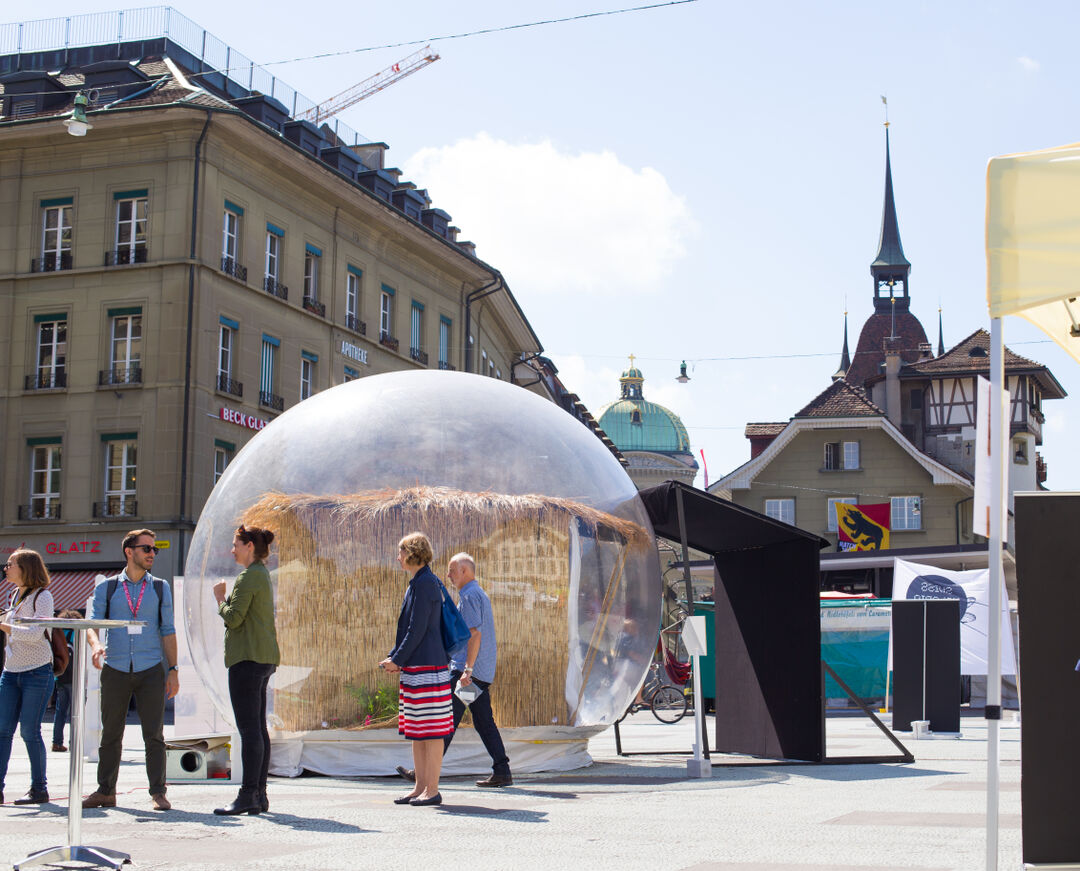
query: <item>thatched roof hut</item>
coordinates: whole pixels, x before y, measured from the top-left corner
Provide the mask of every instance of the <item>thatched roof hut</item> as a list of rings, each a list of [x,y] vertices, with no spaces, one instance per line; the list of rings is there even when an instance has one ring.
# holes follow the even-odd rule
[[[615,666],[627,631],[634,631],[624,568],[627,553],[652,547],[652,538],[643,526],[572,500],[542,496],[467,492],[441,487],[418,487],[333,495],[268,493],[243,513],[241,522],[273,530],[278,541],[277,607],[282,664],[310,671],[305,681],[275,691],[274,710],[289,731],[325,728],[359,728],[396,725],[396,716],[387,702],[396,700],[396,684],[376,667],[392,646],[398,613],[407,580],[394,561],[401,536],[418,529],[428,535],[434,547],[433,569],[441,576],[451,555],[465,550],[476,558],[478,575],[492,600],[499,650],[499,691],[493,697],[497,722],[508,727],[574,723],[586,691],[602,691],[606,672]]]

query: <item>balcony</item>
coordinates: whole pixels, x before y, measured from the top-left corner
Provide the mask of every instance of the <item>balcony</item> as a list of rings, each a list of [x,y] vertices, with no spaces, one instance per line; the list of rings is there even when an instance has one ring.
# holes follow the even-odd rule
[[[51,253],[39,259],[33,259],[31,262],[31,273],[41,273],[72,269],[72,254],[69,252],[61,252],[58,259],[55,253]]]
[[[288,287],[278,282],[275,277],[268,275],[264,279],[264,290],[268,293],[280,299],[284,300],[288,300]]]
[[[57,501],[47,502],[43,499],[39,499],[28,505],[19,505],[17,511],[18,520],[23,521],[46,520],[61,520],[61,503]]]
[[[326,305],[321,303],[315,298],[307,295],[303,296],[302,305],[304,309],[321,317],[325,318]]]
[[[399,340],[391,335],[390,333],[384,330],[380,330],[379,343],[385,347],[396,352],[399,348]]]
[[[448,362],[449,361],[441,360],[438,363],[438,368],[441,370],[456,371],[456,367]]]
[[[98,385],[103,387],[108,386],[141,385],[142,381],[142,367],[136,364],[115,366],[110,369],[99,371]]]
[[[353,315],[346,315],[345,327],[361,335],[366,335],[366,323]]]
[[[266,391],[260,391],[259,396],[259,403],[263,406],[279,412],[284,410],[284,401],[283,397],[277,395]]]
[[[133,248],[129,247],[118,248],[105,252],[104,264],[106,267],[124,265],[128,265],[147,262],[147,249],[145,245],[138,245]]]
[[[411,358],[427,367],[429,358],[427,352],[415,347],[410,347],[409,354]]]
[[[26,391],[39,390],[53,390],[66,389],[67,385],[66,372],[62,371],[40,371],[35,374],[25,376],[25,384],[24,388]]]
[[[134,496],[128,495],[107,496],[105,501],[93,503],[93,517],[98,518],[121,518],[137,516],[137,502]]]
[[[1042,455],[1036,452],[1036,480],[1038,484],[1044,484],[1047,478],[1047,465]]]
[[[217,381],[217,390],[224,393],[239,397],[243,397],[243,384],[233,379],[224,373],[219,373]]]
[[[247,283],[247,268],[239,264],[234,258],[227,256],[222,256],[221,265],[221,271],[241,282]]]

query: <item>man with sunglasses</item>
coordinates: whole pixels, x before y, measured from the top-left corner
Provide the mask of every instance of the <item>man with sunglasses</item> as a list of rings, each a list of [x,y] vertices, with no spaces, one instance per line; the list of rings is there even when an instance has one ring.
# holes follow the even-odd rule
[[[143,529],[130,531],[121,543],[127,566],[119,575],[102,580],[94,588],[90,619],[120,619],[144,621],[146,625],[107,630],[104,645],[95,630],[86,630],[94,667],[100,669],[102,732],[98,768],[98,789],[83,800],[83,808],[114,807],[126,717],[131,698],[135,698],[145,746],[145,758],[152,808],[163,811],[172,808],[166,796],[166,754],[163,731],[165,701],[178,693],[177,649],[171,592],[167,583],[151,574],[157,549],[153,530]]]

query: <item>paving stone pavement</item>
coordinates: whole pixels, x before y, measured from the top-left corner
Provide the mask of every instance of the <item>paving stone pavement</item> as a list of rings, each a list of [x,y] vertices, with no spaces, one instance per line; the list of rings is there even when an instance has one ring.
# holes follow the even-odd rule
[[[128,726],[116,808],[85,811],[82,825],[83,843],[130,852],[135,868],[204,871],[391,868],[547,871],[604,871],[608,869],[655,869],[659,871],[895,871],[968,871],[985,867],[986,724],[979,716],[964,716],[960,735],[918,740],[899,734],[917,759],[912,764],[786,765],[714,753],[711,779],[687,779],[685,749],[690,749],[692,722],[663,726],[645,711],[627,719],[622,730],[623,749],[657,755],[618,757],[612,729],[590,741],[593,766],[571,772],[515,775],[515,785],[502,789],[478,789],[471,778],[444,778],[442,807],[418,808],[391,803],[405,788],[400,778],[273,778],[269,787],[270,814],[237,818],[213,816],[212,809],[233,799],[234,787],[222,783],[170,784],[171,812],[154,812],[149,806],[138,726]],[[0,867],[66,840],[68,755],[49,753],[50,804],[30,808],[9,804],[28,787],[29,767],[22,741],[16,735],[0,819]],[[1020,723],[1006,719],[1001,726],[999,868],[1021,869]],[[867,719],[846,714],[828,717],[828,755],[893,754],[895,749]],[[94,764],[85,764],[85,783],[93,789]]]

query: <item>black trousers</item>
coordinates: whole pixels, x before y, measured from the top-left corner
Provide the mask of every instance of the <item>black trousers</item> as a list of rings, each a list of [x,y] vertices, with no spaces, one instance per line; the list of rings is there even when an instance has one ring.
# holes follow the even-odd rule
[[[165,667],[160,663],[141,672],[124,672],[104,665],[100,676],[102,732],[98,766],[98,791],[106,795],[114,795],[121,759],[123,735],[130,701],[134,696],[145,748],[145,760],[150,795],[166,794],[166,753],[163,732],[165,701]]]
[[[276,665],[259,663],[252,661],[241,661],[228,668],[229,691],[235,722],[241,740],[242,790],[249,791],[265,792],[270,760],[270,740],[266,722],[266,698],[268,681],[276,669]]]
[[[497,774],[510,775],[509,760],[500,734],[494,720],[490,698],[490,683],[473,678],[472,682],[483,690],[479,697],[469,706],[474,726],[493,762],[493,772]],[[462,675],[461,671],[451,671],[451,683],[453,714],[455,733],[465,712],[466,706],[454,692]],[[444,752],[449,747],[453,737],[454,732],[444,738]]]

